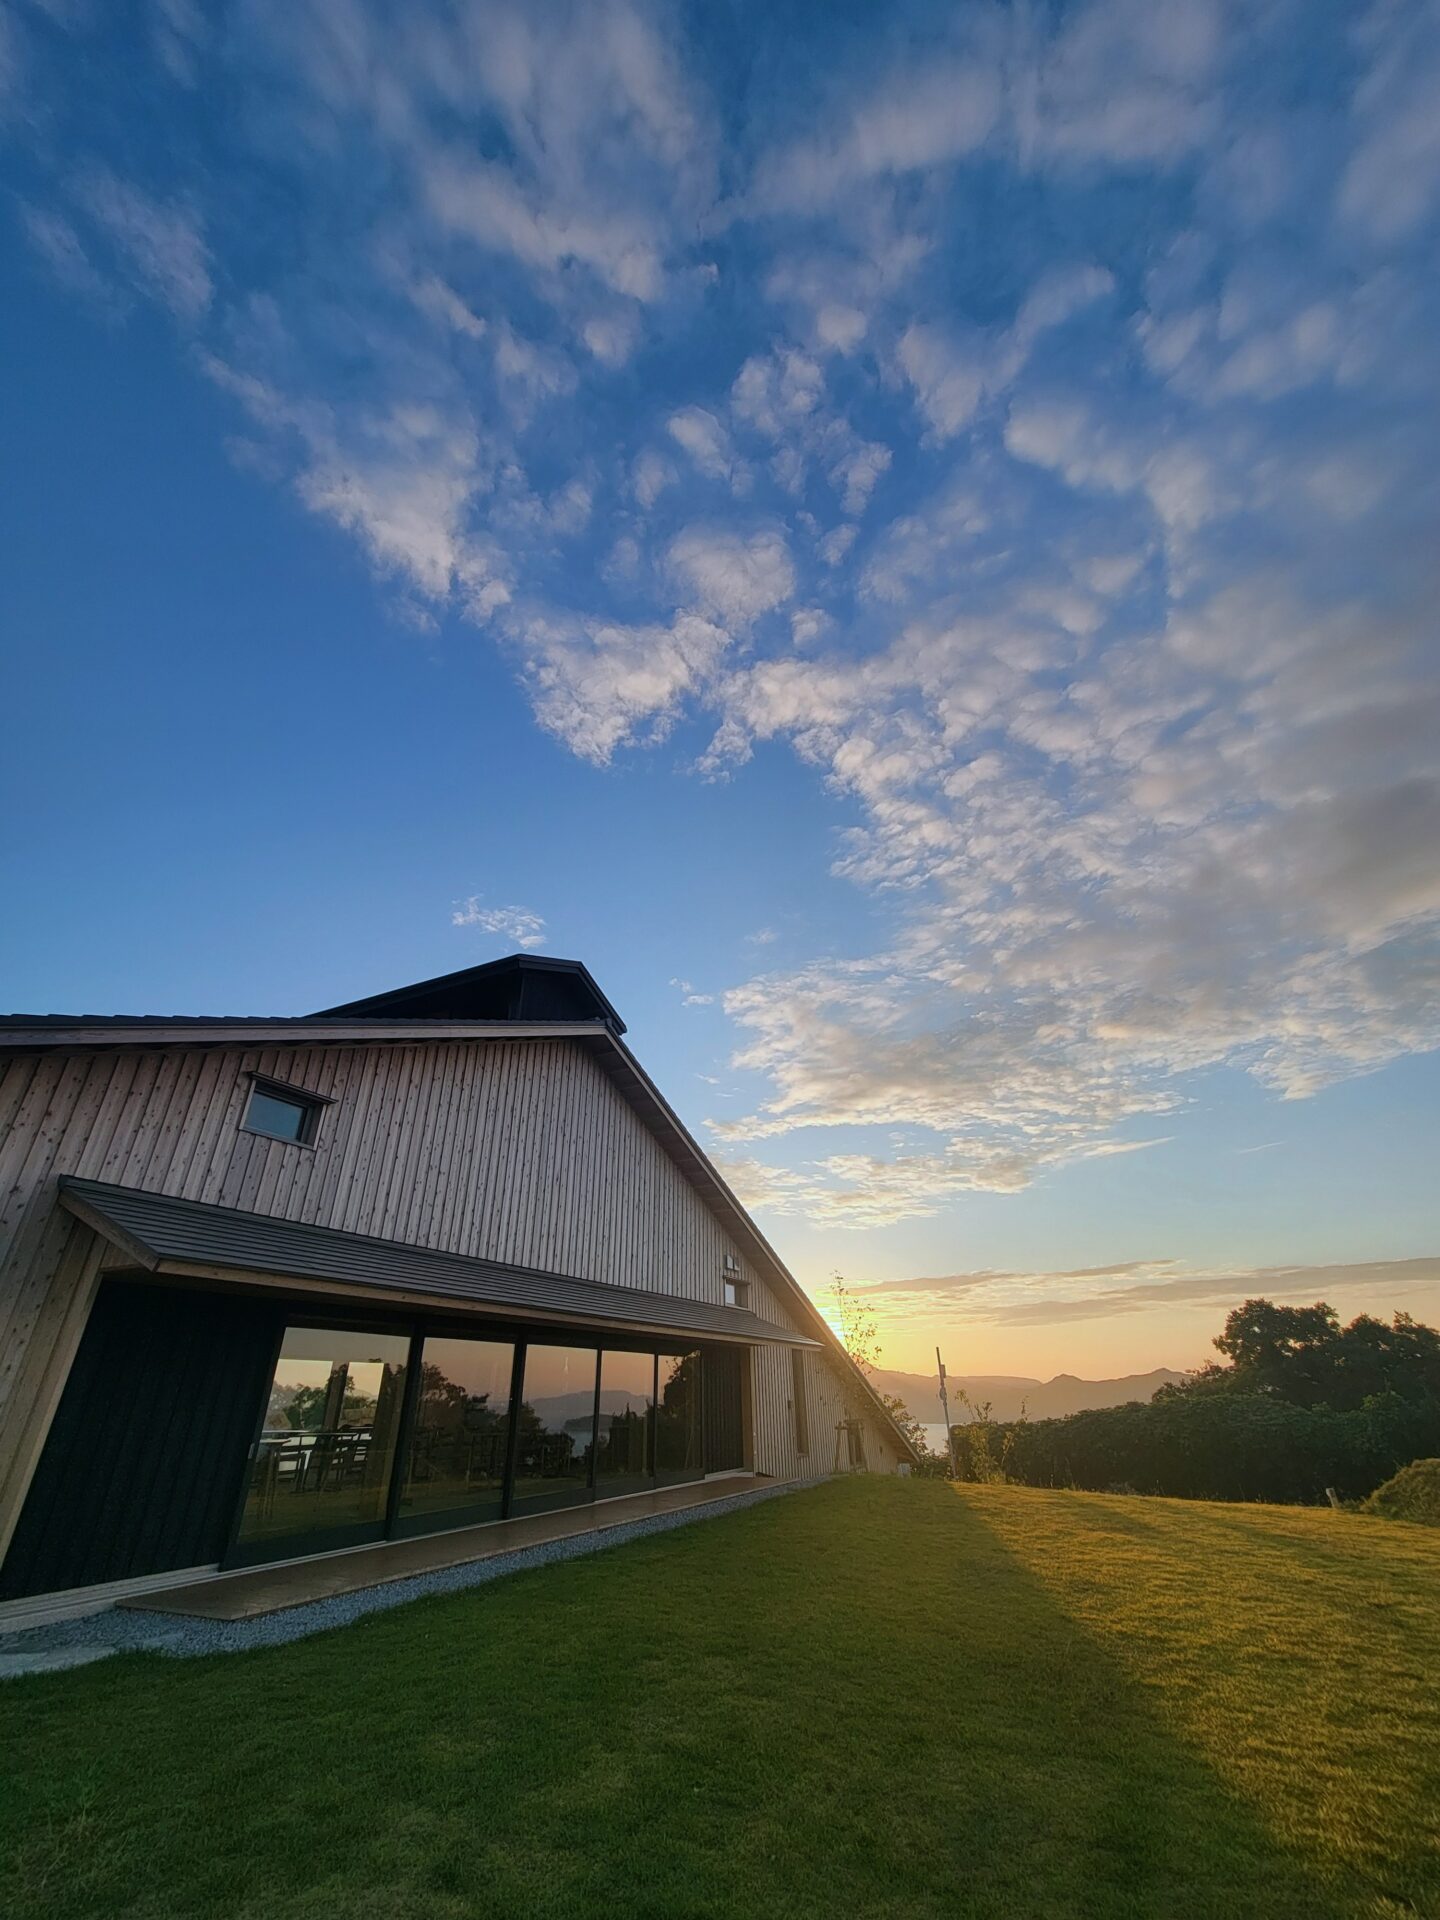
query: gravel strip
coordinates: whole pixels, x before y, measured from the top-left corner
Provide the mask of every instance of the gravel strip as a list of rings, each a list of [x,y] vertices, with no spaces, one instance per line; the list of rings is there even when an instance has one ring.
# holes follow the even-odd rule
[[[296,1606],[248,1620],[222,1621],[147,1613],[116,1608],[78,1620],[64,1621],[0,1636],[1,1675],[43,1670],[59,1664],[47,1656],[66,1650],[85,1649],[92,1660],[111,1652],[141,1650],[182,1658],[276,1646],[342,1626],[364,1616],[398,1607],[422,1596],[463,1591],[528,1568],[573,1559],[780,1497],[811,1481],[770,1487],[620,1524],[597,1533],[585,1533]],[[34,1668],[22,1663],[35,1656]]]

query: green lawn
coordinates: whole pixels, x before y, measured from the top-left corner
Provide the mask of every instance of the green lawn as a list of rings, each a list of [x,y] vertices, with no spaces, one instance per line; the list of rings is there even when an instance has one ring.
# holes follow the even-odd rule
[[[0,1909],[9,1919],[441,1920],[480,1915],[929,1917],[1323,1920],[1338,1915],[1440,1914],[1440,1535],[1356,1515],[857,1478],[456,1597],[423,1602],[285,1649],[182,1664],[139,1655],[0,1688]]]

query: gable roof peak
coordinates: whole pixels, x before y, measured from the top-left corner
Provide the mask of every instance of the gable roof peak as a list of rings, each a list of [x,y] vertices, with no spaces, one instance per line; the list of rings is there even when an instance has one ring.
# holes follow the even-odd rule
[[[617,1036],[626,1032],[625,1024],[582,962],[575,960],[523,952],[321,1010],[314,1018],[385,1015],[408,1019],[484,1019],[604,1021]]]

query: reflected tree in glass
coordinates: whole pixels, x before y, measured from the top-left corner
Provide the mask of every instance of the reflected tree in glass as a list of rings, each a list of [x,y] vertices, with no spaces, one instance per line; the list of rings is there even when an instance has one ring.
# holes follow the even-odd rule
[[[589,1497],[594,1440],[598,1353],[594,1350],[535,1344],[526,1349],[522,1403],[518,1410],[514,1500],[516,1510],[541,1504],[558,1505]]]
[[[662,1483],[700,1478],[704,1472],[701,1421],[701,1354],[693,1352],[682,1355],[659,1355],[658,1372],[658,1392],[655,1427],[655,1455],[657,1476]]]
[[[509,1423],[513,1346],[507,1342],[431,1337],[424,1340],[420,1391],[407,1457],[399,1511],[409,1530],[416,1530],[430,1517],[436,1527],[497,1518],[501,1510]]]
[[[652,1438],[656,1359],[654,1354],[606,1351],[601,1354],[599,1409],[599,1427],[596,1446],[596,1489],[598,1497],[611,1497],[653,1485]]]
[[[317,1549],[362,1537],[377,1537],[383,1526],[404,1387],[409,1342],[407,1336],[290,1326],[285,1331],[268,1398],[263,1430],[253,1459],[239,1538],[242,1549],[275,1539],[277,1552]]]

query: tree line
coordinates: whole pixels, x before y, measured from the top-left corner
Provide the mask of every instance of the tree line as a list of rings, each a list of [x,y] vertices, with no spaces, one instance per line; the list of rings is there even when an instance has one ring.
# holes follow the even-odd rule
[[[1344,1327],[1328,1303],[1296,1308],[1256,1298],[1233,1310],[1214,1344],[1224,1358],[1157,1392],[1153,1400],[1037,1421],[994,1422],[984,1407],[972,1408],[973,1419],[954,1428],[963,1479],[1006,1479],[1033,1486],[1127,1491],[1208,1499],[1311,1503],[1323,1500],[1329,1487],[1348,1499],[1362,1499],[1412,1459],[1440,1453],[1440,1332],[1400,1312],[1388,1323],[1363,1314]]]

